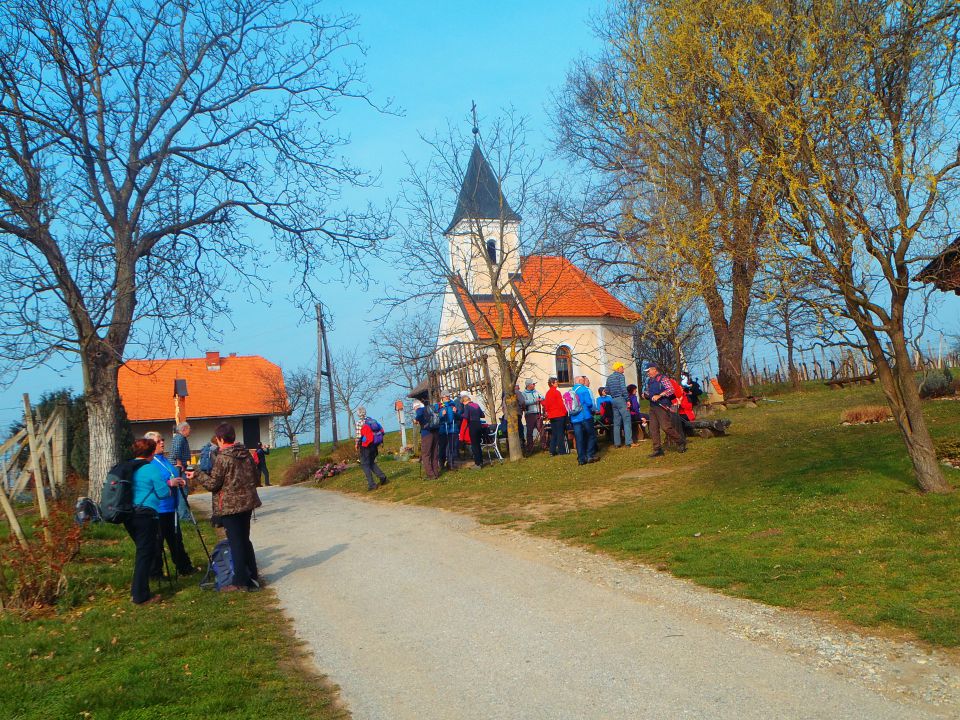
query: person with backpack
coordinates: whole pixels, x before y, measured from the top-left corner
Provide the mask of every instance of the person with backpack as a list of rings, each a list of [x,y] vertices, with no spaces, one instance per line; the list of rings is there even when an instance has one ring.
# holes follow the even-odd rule
[[[131,601],[138,605],[157,601],[161,597],[152,593],[149,586],[150,575],[155,556],[159,553],[158,543],[159,533],[159,511],[163,500],[171,497],[171,488],[179,488],[184,481],[178,477],[165,477],[158,466],[152,462],[157,448],[156,442],[149,438],[134,440],[132,448],[133,460],[126,462],[123,472],[131,472],[131,498],[132,510],[123,521],[124,526],[136,547],[133,576],[131,586]]]
[[[441,402],[439,406],[439,418],[438,453],[440,469],[445,467],[449,470],[456,470],[459,451],[459,432],[461,416],[457,403],[453,401],[449,393],[441,395]]]
[[[269,446],[264,446],[262,442],[257,442],[257,448],[253,451],[257,461],[259,474],[263,477],[263,486],[271,486],[269,472],[267,467],[266,458],[270,451]]]
[[[474,463],[470,469],[481,469],[483,464],[482,442],[483,432],[482,422],[485,414],[482,408],[472,400],[470,394],[463,391],[460,396],[463,404],[461,432],[466,431],[471,446]]]
[[[543,408],[550,422],[550,452],[551,456],[567,454],[565,442],[565,437],[568,414],[566,406],[558,387],[559,382],[557,377],[550,377],[548,381],[548,389],[543,402]]]
[[[439,468],[438,449],[439,417],[437,412],[424,396],[424,401],[417,401],[414,405],[415,410],[414,421],[420,428],[421,440],[420,457],[424,475],[429,479],[439,479]]]
[[[259,576],[254,549],[250,539],[250,523],[253,510],[263,505],[257,492],[258,471],[248,449],[242,444],[236,442],[236,431],[230,423],[222,423],[215,429],[214,442],[218,449],[210,473],[199,470],[187,470],[187,480],[195,480],[212,493],[212,519],[222,525],[226,532],[234,565],[234,584],[223,587],[221,591],[255,591],[260,589]]]
[[[677,443],[679,453],[686,452],[686,437],[679,431],[675,413],[672,412],[672,402],[675,396],[675,391],[669,378],[662,374],[656,365],[650,364],[646,370],[648,379],[644,395],[650,402],[649,430],[653,448],[650,458],[662,457],[664,453],[661,443],[661,428],[669,440]]]
[[[358,450],[361,468],[367,481],[367,490],[372,491],[390,482],[381,468],[377,465],[376,460],[384,435],[383,427],[379,422],[372,418],[367,417],[366,408],[362,406],[357,409],[359,421],[356,442],[356,446]],[[374,482],[374,477],[378,478],[378,482]]]
[[[598,445],[593,412],[594,408],[593,398],[589,388],[589,379],[585,376],[577,376],[575,384],[569,393],[576,397],[577,403],[571,402],[568,407],[575,437],[578,463],[580,465],[598,461]]]
[[[524,423],[526,430],[526,440],[525,444],[528,452],[532,453],[534,449],[533,435],[535,431],[542,433],[542,426],[541,405],[543,397],[536,388],[536,382],[532,377],[525,380],[525,390],[518,394],[522,403],[520,408],[524,417]]]

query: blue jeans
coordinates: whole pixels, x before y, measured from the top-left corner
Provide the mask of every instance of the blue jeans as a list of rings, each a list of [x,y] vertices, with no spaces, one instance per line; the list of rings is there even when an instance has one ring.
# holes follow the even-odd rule
[[[613,421],[614,441],[614,446],[628,445],[632,443],[632,424],[626,398],[612,398]]]
[[[573,423],[573,429],[576,442],[577,455],[579,464],[583,464],[597,455],[597,439],[593,418],[579,422]]]

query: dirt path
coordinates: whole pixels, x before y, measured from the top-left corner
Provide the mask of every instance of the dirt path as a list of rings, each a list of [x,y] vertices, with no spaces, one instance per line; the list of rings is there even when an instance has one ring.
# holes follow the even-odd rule
[[[479,526],[471,519],[431,509],[368,502],[313,488],[268,488],[252,534],[261,568],[324,672],[341,687],[343,699],[357,720],[536,718],[784,718],[955,718],[960,708],[960,675],[945,657],[932,656],[915,647],[838,631],[803,616],[716,595],[658,573],[606,559],[551,541]]]

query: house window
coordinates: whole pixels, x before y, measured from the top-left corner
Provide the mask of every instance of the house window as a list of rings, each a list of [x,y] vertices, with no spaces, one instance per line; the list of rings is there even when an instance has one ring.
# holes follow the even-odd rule
[[[570,348],[566,346],[560,346],[556,352],[556,375],[560,385],[572,385],[573,371],[572,353]]]
[[[495,265],[497,262],[497,252],[496,241],[493,239],[488,239],[486,242],[487,253],[491,263]]]

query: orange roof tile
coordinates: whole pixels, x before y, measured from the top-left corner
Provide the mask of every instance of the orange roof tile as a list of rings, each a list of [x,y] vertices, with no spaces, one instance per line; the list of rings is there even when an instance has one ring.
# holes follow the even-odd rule
[[[533,317],[578,317],[601,318],[605,317],[636,321],[640,316],[617,299],[566,258],[555,256],[532,255],[523,258],[520,275],[514,279],[514,284],[528,311]]]
[[[259,356],[230,356],[219,357],[219,370],[208,369],[208,358],[169,359],[163,360],[129,360],[120,368],[118,380],[120,396],[130,421],[169,420],[174,419],[174,379],[186,379],[188,394],[185,403],[186,418],[229,417],[284,414],[282,406],[278,408],[276,398],[281,392],[285,398],[282,372],[279,367]]]
[[[457,278],[450,281],[457,293],[459,302],[478,341],[493,340],[497,333],[504,340],[529,336],[529,331],[522,315],[516,305],[511,302],[509,317],[502,318],[493,299],[489,296],[475,296],[471,299],[461,279]]]

